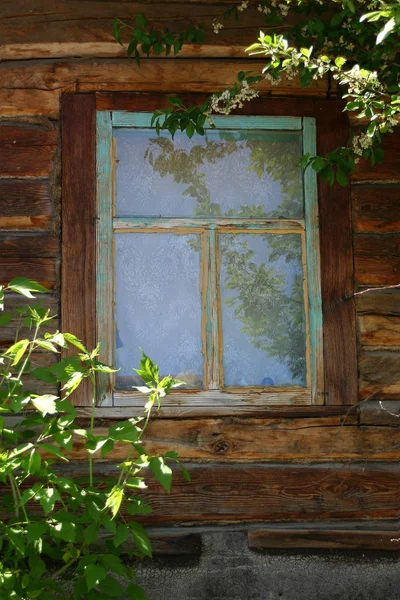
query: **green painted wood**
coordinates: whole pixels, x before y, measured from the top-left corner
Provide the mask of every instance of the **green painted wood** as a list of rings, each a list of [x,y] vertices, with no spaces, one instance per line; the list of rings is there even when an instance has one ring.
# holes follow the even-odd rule
[[[277,130],[300,131],[302,127],[301,117],[283,117],[279,116],[275,117],[263,116],[218,116],[212,115],[212,121],[217,129],[240,129],[244,130],[255,129],[262,129],[275,131]],[[112,123],[113,127],[130,127],[147,128],[151,127],[151,120],[154,113],[135,113],[123,111],[112,111]]]
[[[309,309],[309,322],[311,354],[312,404],[323,404],[324,396],[323,351],[323,341],[321,287],[319,224],[316,171],[309,167],[304,173],[305,207],[306,244],[306,255]],[[307,117],[303,119],[303,154],[310,153],[313,157],[316,153],[316,124],[315,119]]]
[[[96,237],[97,251],[96,296],[97,324],[97,340],[101,341],[100,360],[109,365],[114,365],[114,338],[113,277],[113,245],[112,212],[113,208],[112,187],[112,131],[110,111],[97,112],[96,127],[97,142],[96,147],[97,201]],[[98,403],[103,406],[112,405],[112,378],[105,374],[100,374],[98,381]]]
[[[113,219],[113,226],[114,230],[119,232],[128,231],[135,229],[157,229],[170,230],[175,228],[196,229],[201,229],[215,227],[222,230],[225,228],[234,228],[240,230],[281,231],[296,232],[305,230],[305,222],[301,219],[272,220],[262,219],[215,218],[177,218],[139,217],[129,218],[119,217]]]

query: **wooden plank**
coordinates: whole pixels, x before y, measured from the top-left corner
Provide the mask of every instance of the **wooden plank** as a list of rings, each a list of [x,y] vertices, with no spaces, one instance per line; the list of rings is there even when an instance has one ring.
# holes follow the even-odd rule
[[[398,551],[400,550],[400,530],[393,529],[392,531],[367,531],[343,530],[331,529],[327,530],[307,529],[292,530],[288,529],[269,529],[258,531],[252,531],[248,533],[248,544],[251,549],[291,548],[300,549],[328,549]]]
[[[179,525],[238,522],[275,522],[306,521],[379,520],[398,519],[400,515],[399,497],[400,491],[400,479],[397,466],[346,465],[341,467],[325,467],[258,465],[205,465],[187,464],[192,481],[185,482],[177,469],[173,468],[174,472],[172,487],[169,494],[163,491],[151,475],[147,478],[149,487],[145,494],[153,508],[152,515],[143,519],[153,525],[169,524]],[[100,477],[117,473],[115,466],[95,464]],[[70,476],[76,477],[80,475],[79,464],[63,467]]]
[[[46,176],[51,173],[53,166],[53,160],[56,144],[57,131],[53,127],[47,128],[26,123],[17,125],[11,123],[3,122],[0,126],[0,151],[2,158],[0,165],[0,176]]]
[[[378,314],[392,316],[400,316],[400,288],[398,289],[386,289],[370,291],[362,290],[356,297],[357,314]]]
[[[0,255],[2,258],[19,258],[34,257],[36,258],[57,257],[59,249],[59,241],[54,235],[42,234],[34,234],[14,233],[0,233]]]
[[[27,61],[20,65],[12,61],[0,63],[0,80],[4,82],[1,87],[5,89],[59,90],[72,89],[78,85],[81,92],[117,91],[136,92],[147,91],[176,93],[185,91],[192,92],[212,93],[225,89],[236,81],[238,72],[242,70],[260,72],[264,65],[264,60],[246,59],[222,59],[217,61],[210,59],[199,59],[167,60],[160,58],[142,59],[140,69],[131,59],[108,59],[73,61]],[[262,92],[278,96],[295,94],[300,96],[325,98],[327,91],[327,82],[313,82],[308,88],[301,88],[298,78],[292,80],[284,77],[278,85],[273,86],[265,78],[258,86]]]
[[[322,292],[324,335],[325,379],[326,404],[337,404],[356,403],[358,395],[357,378],[356,329],[355,310],[353,296],[353,263],[350,188],[342,188],[337,184],[331,187],[319,178],[319,206],[320,220]],[[348,144],[348,129],[347,118],[341,102],[316,102],[317,128],[317,152],[323,155],[335,148]]]
[[[61,313],[62,330],[74,333],[89,349],[95,346],[96,299],[95,294],[95,265],[96,255],[94,218],[95,213],[95,97],[88,95],[64,95],[62,99],[62,156],[63,160],[62,179],[62,282]],[[90,390],[86,379],[75,396],[75,403],[82,405],[90,403]]]
[[[171,450],[177,451],[181,460],[194,460],[226,462],[252,462],[256,461],[269,462],[335,462],[348,460],[367,461],[398,461],[400,457],[400,428],[392,428],[389,434],[387,427],[355,427],[356,418],[352,416],[316,418],[311,420],[293,419],[212,418],[175,420],[157,419],[153,420],[146,432],[143,443],[148,454],[162,454]],[[73,450],[67,454],[71,460],[84,460],[86,456],[83,438],[77,438]],[[108,455],[107,459],[119,461],[125,459],[126,447],[116,444],[115,450]],[[95,427],[95,435],[106,435],[105,423]]]
[[[282,116],[314,116],[315,110],[314,100],[310,98],[304,97],[297,98],[294,102],[292,98],[284,97],[279,98],[273,97],[264,97],[255,98],[255,99],[243,106],[237,113],[243,115],[255,114],[259,115]],[[154,110],[168,106],[168,95],[160,93],[155,94],[120,92],[100,92],[96,94],[96,105],[98,110],[111,110],[144,111]],[[191,94],[186,92],[180,95],[186,106],[200,104],[207,98],[207,94]]]
[[[52,288],[56,284],[58,276],[58,266],[55,258],[30,258],[26,257],[20,258],[9,258],[0,256],[0,284],[6,284],[15,277],[27,277],[36,281],[47,288]]]
[[[361,403],[359,408],[360,412],[360,423],[363,425],[383,425],[400,426],[400,400],[390,400],[386,401],[380,400],[370,400]]]
[[[200,555],[202,549],[201,534],[196,533],[167,532],[163,533],[154,531],[154,532],[149,531],[149,535],[152,547],[153,556],[193,556]]]
[[[392,347],[400,346],[400,317],[385,316],[377,315],[362,315],[358,319],[360,334],[360,341],[365,346],[383,347],[385,349]]]
[[[0,180],[0,226],[2,230],[7,229],[49,229],[53,214],[49,191],[49,186],[48,182],[40,181],[8,180]]]
[[[357,182],[367,182],[365,181],[395,183],[400,182],[400,132],[399,128],[395,128],[395,133],[385,135],[383,141],[384,159],[383,163],[371,166],[370,161],[361,158],[357,166],[356,171],[352,177],[352,181]]]
[[[360,387],[360,398],[365,399],[373,396],[374,399],[379,399],[392,398],[396,400],[400,398],[400,380],[399,367],[400,353],[396,352],[383,352],[363,352],[360,354],[359,363],[360,379],[359,383]]]
[[[379,232],[383,233],[398,232],[400,229],[400,210],[399,206],[400,198],[400,186],[375,185],[371,186],[361,185],[352,187],[351,193],[353,209],[353,221],[355,232]]]
[[[354,252],[355,274],[358,283],[365,285],[385,285],[396,284],[400,282],[400,234],[389,233],[382,235],[366,234],[354,235]]]

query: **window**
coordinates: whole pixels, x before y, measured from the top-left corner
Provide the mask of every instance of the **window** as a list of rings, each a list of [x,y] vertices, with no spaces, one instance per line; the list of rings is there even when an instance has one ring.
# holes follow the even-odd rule
[[[118,406],[142,403],[144,398],[131,387],[142,384],[131,368],[139,364],[141,346],[160,366],[163,374],[170,373],[186,382],[185,389],[174,391],[167,400],[171,403],[217,403],[316,404],[323,402],[323,362],[317,194],[315,176],[310,169],[304,175],[298,164],[303,153],[315,153],[315,120],[311,118],[281,117],[215,117],[216,129],[207,129],[205,137],[196,136],[189,140],[185,134],[158,136],[150,126],[152,113],[97,112],[97,332],[104,345],[103,359],[120,369],[112,381],[101,382],[102,403]]]
[[[299,153],[316,150],[320,155],[348,142],[348,120],[341,101],[306,98],[258,98],[245,108],[259,116],[217,118],[218,130],[180,149],[178,169],[170,167],[177,154],[171,150],[169,167],[161,175],[160,164],[171,138],[154,136],[148,129],[149,117],[145,113],[167,105],[164,95],[119,93],[62,95],[62,219],[61,328],[80,337],[89,348],[102,340],[102,360],[124,364],[117,381],[102,381],[97,415],[118,415],[134,413],[136,404],[143,405],[143,396],[126,390],[134,359],[126,355],[144,341],[126,339],[124,303],[134,305],[141,282],[148,279],[146,265],[169,249],[168,271],[157,274],[163,287],[163,316],[160,331],[165,330],[168,315],[178,313],[184,303],[171,310],[172,299],[190,293],[193,318],[179,319],[184,325],[175,363],[165,363],[156,354],[164,346],[144,349],[161,363],[161,368],[187,377],[189,385],[165,399],[160,417],[190,416],[298,414],[305,415],[337,414],[342,405],[356,404],[358,397],[350,189],[318,181],[318,208],[312,170],[300,178],[290,166]],[[266,370],[258,359],[247,373],[245,345],[256,341],[264,353],[264,344],[257,327],[260,305],[258,294],[250,295],[242,277],[246,270],[243,265],[258,270],[264,278],[271,267],[278,272],[274,298],[282,301],[287,312],[296,305],[302,315],[298,347],[307,351],[292,352],[291,358],[300,360],[296,374],[289,368],[290,329],[281,314],[275,329],[267,330],[270,353]],[[180,181],[176,181],[188,151],[201,156],[207,146],[223,148],[222,156],[207,156],[208,165],[196,163]],[[202,176],[209,204],[199,201],[188,187],[192,171]],[[251,157],[264,144],[261,156],[268,155],[271,162],[264,170],[249,171]],[[150,184],[153,212],[148,215],[140,206],[138,189],[143,191]],[[142,145],[126,141],[145,134],[152,145],[153,166]],[[90,388],[81,386],[75,397],[76,405],[91,405]],[[241,286],[235,290],[233,264],[247,252],[247,261],[241,262]],[[153,211],[165,191],[169,198],[168,211]],[[222,180],[216,159],[231,167],[231,177]],[[124,199],[123,168],[134,187]],[[141,263],[131,256],[133,248],[147,255]],[[291,209],[283,210],[282,195],[293,200]],[[130,152],[142,152],[129,171]],[[136,174],[146,168],[152,177],[142,181]],[[277,174],[285,173],[286,196]],[[119,259],[119,279],[114,278],[114,261]],[[185,353],[191,358],[185,365],[177,359]],[[283,257],[289,246],[293,251],[288,263]],[[200,98],[182,95],[188,105]],[[304,288],[292,284],[303,276]],[[129,285],[132,292],[126,300],[124,287]],[[293,211],[293,206],[304,206],[304,213]],[[227,188],[232,191],[228,199],[221,193]],[[235,191],[242,189],[243,203]],[[115,299],[120,307],[115,319]],[[188,326],[191,332],[191,342],[185,333]],[[192,360],[197,343],[197,362]],[[124,274],[123,261],[129,260]],[[152,312],[145,315],[147,325]]]

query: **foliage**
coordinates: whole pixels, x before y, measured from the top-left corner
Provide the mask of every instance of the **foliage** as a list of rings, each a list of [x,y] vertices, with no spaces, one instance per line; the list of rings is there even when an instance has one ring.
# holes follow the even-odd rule
[[[175,98],[168,109],[155,113],[157,130],[166,129],[173,134],[176,130],[186,131],[190,138],[196,130],[201,135],[206,121],[212,126],[212,113],[228,114],[258,94],[253,88],[265,77],[274,85],[283,76],[290,79],[299,75],[301,84],[305,87],[328,75],[338,82],[346,101],[345,110],[355,112],[362,126],[366,121],[365,131],[356,134],[346,147],[336,148],[323,157],[305,156],[302,163],[304,167],[310,166],[326,181],[331,184],[336,180],[341,185],[345,186],[360,157],[368,158],[372,164],[383,161],[382,137],[393,130],[400,112],[399,78],[400,74],[400,9],[398,3],[384,0],[333,0],[328,3],[321,0],[257,0],[257,2],[244,1],[234,4],[210,24],[217,35],[227,19],[238,19],[243,11],[257,8],[260,14],[260,28],[268,28],[268,33],[259,30],[258,40],[247,49],[248,54],[265,57],[266,62],[261,74],[240,73],[237,81],[232,88],[213,95],[200,106],[186,108]],[[159,122],[162,114],[165,121]]]
[[[151,556],[151,545],[145,529],[132,518],[150,513],[151,508],[140,494],[146,488],[144,471],[151,470],[161,485],[169,492],[173,472],[167,462],[178,462],[176,452],[168,452],[163,456],[149,456],[141,442],[154,405],[158,405],[171,388],[182,384],[168,376],[160,380],[158,368],[143,352],[140,367],[137,371],[145,384],[138,389],[149,396],[142,416],[116,422],[102,435],[96,435],[95,422],[96,374],[111,373],[112,369],[98,360],[99,347],[89,352],[73,334],[44,332],[54,317],[38,304],[28,304],[11,312],[4,312],[5,292],[17,293],[30,299],[33,292],[45,293],[46,289],[29,279],[15,278],[6,288],[0,287],[1,326],[11,325],[16,327],[15,342],[0,354],[0,479],[2,487],[0,525],[0,595],[3,600],[56,600],[65,598],[65,592],[59,582],[60,578],[67,578],[72,589],[70,596],[73,600],[104,600],[126,597],[138,600],[146,597],[135,581],[135,572],[121,559],[122,551],[132,557]],[[88,424],[78,418],[70,397],[84,379],[91,381],[93,395]],[[126,449],[126,459],[116,467],[112,477],[96,474],[93,459],[107,457],[116,445]],[[76,355],[61,360],[47,367],[33,367],[39,352],[58,355],[59,351],[68,348],[76,350]],[[62,385],[62,396],[51,393],[38,394],[32,391],[35,381],[40,387],[46,384]],[[74,472],[68,466],[69,457],[78,451],[80,458],[86,458]],[[131,581],[124,588],[115,576],[128,577]]]

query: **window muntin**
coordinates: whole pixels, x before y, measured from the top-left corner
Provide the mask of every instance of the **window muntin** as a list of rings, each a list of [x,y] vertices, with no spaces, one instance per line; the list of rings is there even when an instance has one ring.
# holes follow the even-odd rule
[[[196,347],[197,357],[182,368],[171,363],[164,370],[188,380],[186,390],[175,392],[168,402],[183,402],[188,390],[197,391],[187,402],[200,402],[245,401],[284,404],[321,403],[318,395],[322,382],[322,340],[318,245],[316,188],[313,173],[302,176],[297,162],[303,152],[314,151],[315,133],[313,119],[253,117],[216,117],[221,131],[209,131],[206,138],[189,139],[177,136],[175,157],[171,139],[149,130],[150,114],[99,113],[98,130],[99,263],[98,289],[99,309],[111,309],[116,299],[116,328],[112,318],[99,314],[98,337],[109,332],[104,357],[124,367],[116,377],[117,389],[134,385],[125,372],[129,361],[121,356],[127,348],[123,338],[129,339],[127,355],[132,356],[131,366],[137,364],[139,344],[163,366],[163,347],[157,341],[157,327],[164,331],[163,314],[152,323],[148,312],[147,329],[155,332],[153,345],[145,332],[143,340],[130,337],[122,323],[129,313],[130,293],[133,307],[142,294],[141,281],[146,281],[146,265],[136,266],[134,251],[125,272],[119,264],[121,246],[129,253],[128,237],[169,240],[187,240],[186,245],[197,255],[199,286],[192,284],[186,292],[192,303],[201,298],[202,349],[199,345],[199,314],[195,334],[187,336],[187,348]],[[230,295],[234,268],[229,270],[227,254],[232,248],[232,242],[251,258],[241,276],[248,278],[251,268],[257,272],[260,281],[269,277],[274,283],[274,301],[269,303],[269,313],[262,304],[262,294],[258,285],[258,299],[247,294],[243,282]],[[117,391],[106,396],[105,402],[117,404],[134,404],[138,400],[136,392]],[[240,338],[255,348],[250,372],[237,347]],[[282,327],[269,327],[268,336],[257,330],[258,323],[273,319]],[[184,349],[184,325],[181,321],[177,345]],[[105,265],[116,269],[116,276],[105,281]],[[273,351],[263,365],[261,353],[270,347]],[[173,285],[166,295],[168,305],[173,306]],[[204,358],[203,377],[198,373],[200,352]],[[225,187],[240,191],[235,197],[224,193]],[[165,277],[174,276],[172,259]],[[152,170],[157,181],[152,190],[150,177]],[[242,299],[249,296],[253,306],[245,306]],[[190,170],[190,156],[195,156],[195,169]],[[132,146],[132,140],[139,140],[140,151]],[[293,348],[302,348],[299,356],[293,355]],[[247,183],[241,184],[245,172],[249,175]],[[114,177],[114,185],[107,184],[108,177]],[[235,374],[235,360],[241,365]],[[292,340],[293,327],[298,327]],[[217,178],[223,166],[223,176]]]

